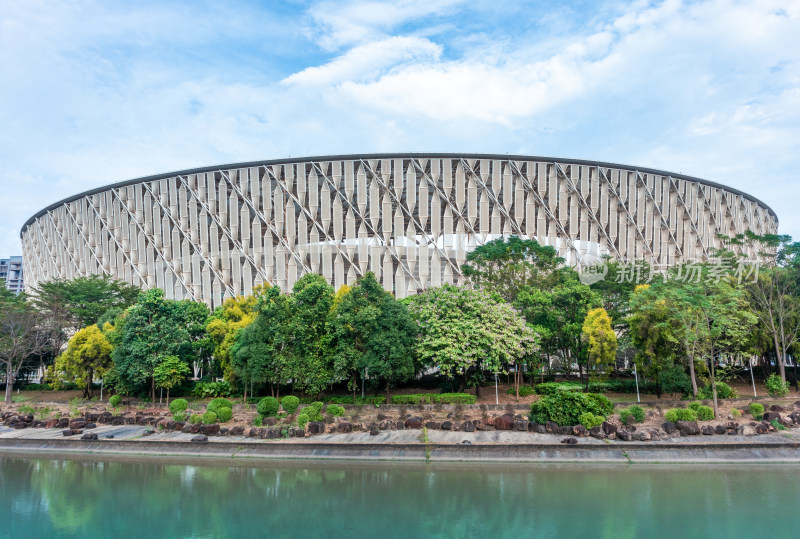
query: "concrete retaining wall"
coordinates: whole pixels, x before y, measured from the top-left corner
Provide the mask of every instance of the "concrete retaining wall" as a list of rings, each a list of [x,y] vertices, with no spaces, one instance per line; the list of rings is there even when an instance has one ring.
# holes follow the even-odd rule
[[[625,462],[633,463],[686,462],[720,463],[727,462],[773,463],[778,462],[800,462],[800,442],[783,442],[675,443],[629,443],[593,445],[519,444],[477,444],[473,445],[408,443],[400,444],[358,443],[323,443],[251,442],[243,443],[216,441],[198,443],[131,440],[101,440],[97,441],[8,439],[0,441],[0,455],[38,457],[72,454],[91,455],[123,455],[149,457],[173,456],[198,458],[309,459],[386,460],[419,461],[493,461],[516,462]]]

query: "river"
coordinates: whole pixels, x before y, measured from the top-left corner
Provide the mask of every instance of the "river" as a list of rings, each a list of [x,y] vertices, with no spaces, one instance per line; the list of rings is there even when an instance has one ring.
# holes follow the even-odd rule
[[[265,537],[405,537],[511,537],[517,539],[525,537],[682,537],[724,538],[761,536],[769,539],[799,536],[796,508],[800,495],[797,466],[620,465],[612,466],[508,464],[408,464],[404,463],[217,461],[190,464],[159,460],[27,459],[0,457],[0,537],[142,537],[146,538]]]

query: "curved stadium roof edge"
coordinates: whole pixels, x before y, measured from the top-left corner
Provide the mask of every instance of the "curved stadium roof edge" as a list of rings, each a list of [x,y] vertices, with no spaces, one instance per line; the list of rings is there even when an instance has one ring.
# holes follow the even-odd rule
[[[209,166],[170,172],[131,179],[105,185],[85,191],[58,201],[41,210],[27,220],[20,231],[20,238],[24,232],[37,218],[62,205],[84,197],[93,195],[108,190],[144,182],[159,180],[184,175],[204,173],[213,171],[271,165],[315,161],[359,160],[380,159],[411,158],[471,158],[568,163],[584,166],[595,166],[636,171],[649,174],[655,174],[707,185],[714,188],[719,188],[741,196],[764,207],[778,220],[777,215],[772,208],[754,196],[726,185],[696,177],[652,168],[638,167],[609,162],[540,156],[500,154],[460,153],[431,153],[411,152],[409,153],[384,153],[313,156],[245,162]]]

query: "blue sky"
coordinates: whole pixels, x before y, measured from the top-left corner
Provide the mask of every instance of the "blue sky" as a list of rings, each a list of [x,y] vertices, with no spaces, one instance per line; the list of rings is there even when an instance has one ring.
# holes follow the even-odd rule
[[[760,198],[778,213],[782,232],[800,238],[800,81],[800,0],[615,1],[531,2],[441,0],[278,2],[53,1],[1,0],[0,27],[0,256],[20,253],[19,230],[27,218],[46,205],[86,189],[129,178],[199,166],[262,159],[340,153],[438,151],[528,154],[602,160],[681,172],[730,185]]]

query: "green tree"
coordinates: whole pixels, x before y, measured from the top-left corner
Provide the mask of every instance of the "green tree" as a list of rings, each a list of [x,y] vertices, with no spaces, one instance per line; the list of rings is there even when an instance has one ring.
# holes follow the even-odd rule
[[[522,288],[528,287],[550,288],[548,281],[557,269],[564,265],[564,261],[553,247],[540,245],[536,240],[524,239],[517,236],[512,236],[507,239],[499,238],[476,248],[467,255],[466,262],[462,267],[463,273],[474,286],[497,294],[509,303],[514,302]]]
[[[328,323],[330,346],[329,352],[335,379],[347,380],[354,399],[359,377],[369,368],[370,377],[374,376],[386,384],[387,390],[393,384],[410,378],[414,372],[414,343],[415,329],[407,315],[401,312],[402,307],[377,281],[372,273],[367,273],[341,297],[340,301],[330,313]]]
[[[82,329],[75,333],[68,343],[66,350],[56,360],[50,371],[50,378],[58,384],[63,381],[75,382],[82,389],[84,398],[92,398],[92,382],[95,376],[102,377],[111,366],[111,355],[113,348],[104,333],[99,329],[97,325],[93,324]]]
[[[538,328],[542,336],[542,349],[547,355],[561,358],[566,371],[570,371],[573,362],[577,363],[581,380],[588,358],[586,345],[582,339],[583,324],[589,311],[600,306],[601,302],[599,295],[592,291],[590,287],[580,282],[577,273],[570,268],[562,268],[553,276],[554,286],[549,290],[527,287],[521,289],[514,306],[521,311],[530,326]]]
[[[52,347],[51,334],[44,322],[42,315],[33,307],[24,294],[15,295],[7,290],[4,286],[0,286],[0,365],[5,367],[5,377],[6,383],[5,402],[10,404],[12,400],[13,384],[23,366]]]
[[[649,285],[638,285],[631,298],[631,314],[629,318],[630,335],[637,352],[635,359],[638,369],[644,375],[654,380],[657,390],[657,395],[660,399],[662,389],[662,375],[673,367],[678,346],[678,339],[675,334],[676,328],[675,319],[666,299],[659,297],[658,291]]]
[[[230,350],[234,343],[237,332],[252,323],[256,316],[259,297],[265,294],[269,289],[268,285],[256,286],[252,295],[244,296],[239,296],[225,300],[209,317],[206,329],[213,351],[213,357],[218,362],[223,377],[229,381],[234,381],[236,375],[231,362]]]
[[[532,361],[537,348],[537,334],[513,308],[498,297],[486,291],[448,285],[439,288],[432,289],[408,300],[409,310],[418,325],[419,337],[417,344],[417,352],[423,364],[437,369],[449,377],[458,379],[462,391],[471,375],[486,371],[499,374],[507,365],[521,365],[526,359]]]
[[[582,329],[582,338],[587,347],[588,359],[587,372],[603,373],[615,364],[617,344],[617,337],[612,327],[611,319],[604,308],[599,307],[589,311],[584,321]],[[589,376],[586,376],[586,386],[587,392]]]
[[[294,359],[292,376],[296,386],[313,395],[320,393],[331,381],[332,374],[329,362],[328,319],[334,304],[334,288],[319,274],[306,274],[295,283],[290,300],[292,312],[288,330],[291,335],[291,346]]]
[[[235,335],[230,349],[231,365],[235,375],[244,382],[246,397],[248,384],[264,382],[269,383],[272,397],[280,397],[280,385],[288,382],[291,378],[292,370],[291,330],[292,310],[289,296],[282,294],[278,287],[271,287],[259,298],[257,315],[251,323],[239,329]]]
[[[195,344],[187,328],[189,325],[188,312],[183,302],[165,299],[163,291],[159,289],[151,289],[140,294],[136,304],[129,308],[122,320],[122,327],[116,327],[116,335],[113,340],[117,343],[112,355],[115,365],[115,375],[126,389],[141,389],[149,386],[152,402],[155,403],[155,383],[154,372],[157,366],[167,357],[176,356],[187,362],[192,360],[196,355]]]
[[[62,318],[64,312],[68,313],[68,318],[71,327],[77,329],[98,323],[102,315],[110,309],[125,309],[134,303],[141,290],[137,287],[106,275],[93,275],[85,277],[78,277],[70,280],[56,279],[41,283],[33,290],[34,303],[44,313]]]
[[[177,356],[171,355],[162,358],[153,371],[153,375],[156,387],[167,389],[166,405],[169,409],[169,399],[170,389],[186,378],[191,372],[191,370],[185,361]]]

